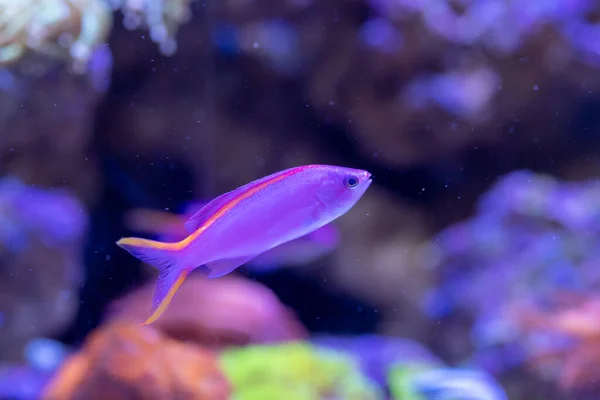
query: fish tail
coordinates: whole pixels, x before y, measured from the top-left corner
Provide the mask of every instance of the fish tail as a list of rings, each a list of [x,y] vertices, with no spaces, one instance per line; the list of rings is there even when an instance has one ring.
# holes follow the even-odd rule
[[[187,277],[193,268],[183,264],[182,259],[183,251],[177,243],[165,243],[146,239],[136,238],[123,238],[117,242],[117,245],[127,251],[135,257],[142,261],[152,265],[159,270],[159,274],[156,284],[153,300],[151,315],[142,325],[150,324],[157,320],[164,312]]]

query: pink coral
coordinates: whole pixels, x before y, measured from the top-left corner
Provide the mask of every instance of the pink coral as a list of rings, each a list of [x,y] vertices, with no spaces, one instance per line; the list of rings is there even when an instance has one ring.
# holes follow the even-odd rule
[[[228,276],[213,280],[206,279],[193,272],[180,289],[166,311],[153,325],[172,336],[219,347],[224,345],[271,342],[307,338],[307,332],[294,316],[276,297],[270,290],[258,283],[236,276]],[[107,316],[108,320],[143,322],[149,314],[154,286],[153,282],[117,301],[110,306]]]
[[[552,347],[541,349],[532,349],[530,358],[528,362],[530,366],[539,371],[543,371],[545,367],[553,365],[558,367],[556,377],[559,384],[564,390],[571,391],[597,384],[600,373],[600,325],[599,321],[600,311],[600,298],[577,293],[563,292],[558,292],[555,297],[560,303],[553,311],[543,311],[532,305],[517,304],[509,308],[509,314],[520,329],[523,336],[528,335],[554,334],[566,339],[569,345]]]

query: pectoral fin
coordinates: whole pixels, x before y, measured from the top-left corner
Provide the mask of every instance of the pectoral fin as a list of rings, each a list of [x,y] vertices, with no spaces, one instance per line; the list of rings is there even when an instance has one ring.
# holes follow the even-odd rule
[[[210,271],[207,278],[217,278],[225,275],[231,272],[240,266],[248,262],[257,256],[258,254],[254,255],[234,258],[218,260],[205,264],[205,267],[209,269]]]

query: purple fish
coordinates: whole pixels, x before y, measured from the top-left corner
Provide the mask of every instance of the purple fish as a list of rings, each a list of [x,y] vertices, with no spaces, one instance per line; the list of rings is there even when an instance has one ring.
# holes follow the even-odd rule
[[[177,242],[170,243],[138,238],[123,238],[116,243],[137,258],[158,268],[159,274],[154,296],[152,314],[144,324],[153,323],[163,313],[179,288],[191,271],[200,266],[206,267],[208,278],[216,278],[225,275],[270,249],[313,232],[348,212],[362,196],[371,184],[371,174],[367,171],[327,165],[309,165],[284,170],[252,182],[218,197],[206,205],[186,222],[185,227],[189,233],[187,237]]]
[[[296,239],[281,244],[259,255],[248,262],[247,266],[255,270],[271,270],[283,266],[296,267],[308,264],[319,259],[332,252],[337,246],[340,240],[338,229],[332,224],[326,224],[326,225]],[[187,209],[185,214],[189,217],[202,208],[207,203],[197,203]]]
[[[319,259],[332,252],[339,242],[339,232],[332,224],[328,224],[302,237],[286,242],[267,251],[261,254],[249,262],[248,266],[254,270],[266,271],[275,269],[281,266],[297,267],[306,265]]]
[[[301,237],[282,244],[264,252],[246,264],[251,270],[266,271],[284,267],[300,267],[311,263],[331,253],[337,246],[340,239],[338,229],[332,224],[328,224]],[[208,203],[206,202],[194,202],[187,206],[182,216],[164,211],[149,209],[136,209],[129,212],[126,217],[126,223],[129,228],[138,231],[157,235],[159,241],[179,241],[189,235],[184,226],[185,222]]]

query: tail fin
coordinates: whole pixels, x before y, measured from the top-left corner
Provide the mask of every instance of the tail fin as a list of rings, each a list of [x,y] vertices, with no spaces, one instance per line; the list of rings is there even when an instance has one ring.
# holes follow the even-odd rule
[[[191,271],[190,267],[181,264],[182,250],[177,248],[173,244],[138,238],[121,238],[116,244],[140,260],[150,264],[157,268],[159,272],[154,295],[151,316],[141,325],[147,325],[157,320],[166,309],[178,290],[185,280]]]

